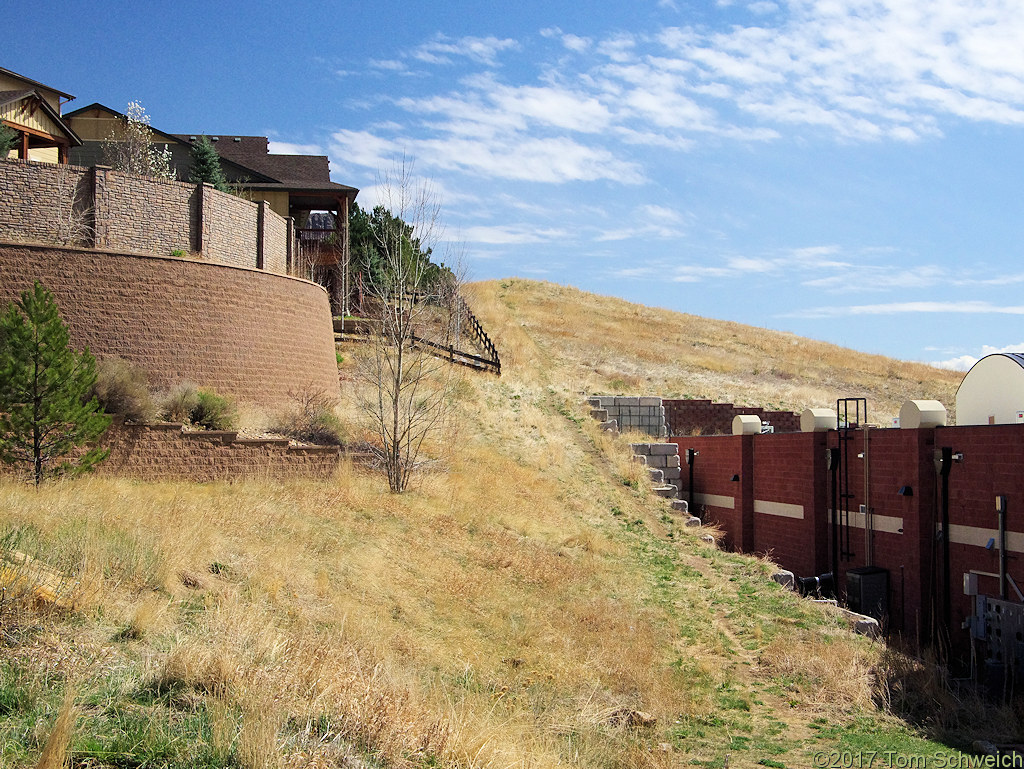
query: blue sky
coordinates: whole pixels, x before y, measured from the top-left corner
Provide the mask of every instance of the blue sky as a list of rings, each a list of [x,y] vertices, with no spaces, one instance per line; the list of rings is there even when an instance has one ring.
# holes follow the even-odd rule
[[[97,101],[120,110],[138,99],[162,131],[269,135],[275,151],[329,154],[334,180],[361,188],[360,204],[374,203],[378,176],[404,155],[440,195],[448,237],[461,243],[470,279],[516,276],[549,280],[652,305],[788,331],[871,352],[963,367],[989,351],[1024,350],[1022,167],[1024,130],[1024,4],[1017,0],[636,0],[630,3],[521,0],[500,6],[473,2],[176,3],[171,11],[128,2],[44,2],[20,23],[0,65],[78,96],[66,110]]]

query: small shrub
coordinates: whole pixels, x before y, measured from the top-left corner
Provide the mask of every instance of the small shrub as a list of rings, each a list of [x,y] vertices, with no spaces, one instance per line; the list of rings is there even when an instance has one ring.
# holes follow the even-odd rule
[[[237,410],[232,400],[211,390],[199,388],[189,383],[180,383],[164,396],[159,414],[163,419],[173,422],[179,422],[211,430],[231,430],[237,421]]]
[[[117,356],[101,359],[97,365],[97,378],[90,395],[96,398],[107,413],[123,415],[126,420],[136,422],[152,421],[157,416],[157,409],[153,401],[148,385],[148,377],[145,371]]]
[[[280,418],[276,431],[298,441],[320,445],[341,445],[344,441],[345,429],[334,410],[334,400],[322,390],[304,391],[288,393],[296,402],[295,406]]]
[[[160,417],[168,421],[185,423],[191,421],[191,415],[198,403],[198,389],[190,383],[180,383],[162,397],[162,404],[160,410]]]
[[[190,420],[193,425],[199,426],[212,430],[229,430],[234,426],[236,419],[236,412],[234,404],[229,398],[219,395],[212,390],[200,389],[197,393],[197,402],[190,414]]]

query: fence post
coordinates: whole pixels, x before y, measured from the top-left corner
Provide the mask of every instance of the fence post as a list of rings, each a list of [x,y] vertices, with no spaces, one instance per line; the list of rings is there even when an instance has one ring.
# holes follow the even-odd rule
[[[265,247],[265,221],[266,201],[262,200],[257,202],[257,219],[256,223],[257,231],[257,242],[256,265],[256,269],[264,269]]]
[[[102,248],[109,245],[109,225],[107,187],[107,174],[112,170],[110,166],[96,165],[92,167],[92,185],[93,239],[92,247],[97,248]]]

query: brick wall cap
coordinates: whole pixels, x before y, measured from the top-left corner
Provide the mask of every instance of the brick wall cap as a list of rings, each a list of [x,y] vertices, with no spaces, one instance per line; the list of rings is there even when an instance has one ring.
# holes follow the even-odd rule
[[[288,453],[309,454],[330,454],[341,455],[340,447],[336,446],[288,446]]]
[[[238,434],[237,431],[209,430],[182,430],[183,437],[205,440],[219,440],[227,442],[235,442]]]

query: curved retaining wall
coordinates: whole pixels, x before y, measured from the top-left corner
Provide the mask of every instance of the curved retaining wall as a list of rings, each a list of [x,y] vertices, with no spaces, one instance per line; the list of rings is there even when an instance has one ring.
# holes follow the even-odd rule
[[[327,294],[320,286],[306,281],[254,270],[192,260],[64,248],[0,243],[0,305],[16,297],[38,279],[54,294],[75,348],[86,346],[97,356],[116,355],[147,369],[154,390],[187,380],[242,400],[270,406],[291,402],[289,392],[312,388],[336,395],[339,387],[331,314]]]

